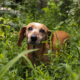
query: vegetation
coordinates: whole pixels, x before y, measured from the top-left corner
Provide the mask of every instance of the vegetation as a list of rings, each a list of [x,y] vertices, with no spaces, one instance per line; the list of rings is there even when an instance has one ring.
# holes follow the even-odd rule
[[[42,1],[40,0],[26,0],[19,3],[15,3],[14,1],[10,0],[4,0],[0,1],[0,9],[5,6],[4,10],[0,10],[0,80],[24,80],[24,73],[25,71],[26,80],[80,80],[80,42],[80,1],[78,0],[47,0],[47,6],[43,8],[38,9],[40,8],[37,6],[38,2],[36,1]],[[45,65],[45,63],[41,62],[41,65],[36,67],[36,65],[34,65],[34,69],[33,67],[29,60],[29,64],[25,65],[24,66],[23,59],[25,58],[25,56],[20,54],[22,51],[26,50],[27,46],[26,39],[24,39],[24,40],[21,47],[19,47],[17,46],[18,36],[19,31],[22,26],[26,26],[26,25],[31,22],[39,22],[45,24],[48,28],[54,32],[59,30],[63,30],[69,33],[71,37],[70,40],[70,44],[68,47],[66,44],[66,47],[63,54],[63,50],[60,51],[60,53],[57,52],[57,53],[55,58],[52,58],[52,54],[51,50],[48,51],[48,55],[51,57],[51,59],[50,65]],[[33,69],[32,71],[28,69],[27,68],[24,72],[24,68],[27,66]],[[59,53],[60,55],[60,57],[57,56]],[[25,52],[21,53],[24,54],[25,54]],[[21,55],[20,56],[20,57],[17,56]],[[22,58],[23,56],[24,58]],[[67,49],[68,48],[70,49]]]

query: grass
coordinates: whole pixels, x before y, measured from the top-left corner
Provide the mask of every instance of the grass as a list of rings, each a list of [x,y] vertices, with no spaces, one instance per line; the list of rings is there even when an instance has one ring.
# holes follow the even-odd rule
[[[0,51],[0,80],[24,80],[24,72],[25,72],[26,80],[80,80],[80,46],[80,26],[77,21],[76,21],[74,17],[75,16],[76,16],[79,21],[79,15],[78,18],[75,14],[73,17],[72,15],[69,15],[68,19],[67,19],[64,21],[59,20],[61,16],[58,15],[60,8],[55,5],[54,7],[55,2],[54,4],[51,5],[51,11],[49,7],[43,9],[45,12],[45,14],[41,15],[40,13],[40,15],[36,13],[35,17],[37,18],[32,17],[32,15],[31,13],[27,13],[24,11],[21,15],[17,15],[16,17],[11,15],[5,14],[4,15],[0,17]],[[48,56],[50,56],[50,65],[45,65],[42,61],[40,66],[33,65],[35,66],[33,67],[30,61],[26,58],[27,59],[29,64],[24,65],[24,63],[23,61],[25,57],[24,54],[28,52],[22,52],[26,50],[27,46],[27,42],[26,38],[23,40],[22,45],[23,46],[19,47],[17,45],[19,31],[22,26],[26,26],[26,25],[31,22],[39,22],[45,24],[48,28],[52,30],[52,32],[58,31],[61,30],[68,32],[71,37],[70,38],[70,42],[69,46],[66,45],[64,52],[63,54],[63,50],[61,50],[59,54],[57,51],[56,57],[54,58],[52,58],[52,54],[53,56],[51,49],[48,51]],[[27,69],[24,71],[24,69],[26,66],[30,68],[33,68],[33,70]],[[59,58],[58,54],[61,56]],[[38,17],[37,16],[38,15],[39,15]],[[56,13],[58,14],[55,14]]]
[[[65,54],[62,53],[62,50],[61,52],[56,54],[56,58],[52,58],[52,53],[50,49],[48,52],[48,54],[51,58],[51,60],[50,65],[46,65],[42,62],[41,61],[41,65],[36,67],[36,65],[34,65],[34,68],[33,68],[31,63],[29,60],[29,64],[31,64],[27,66],[32,67],[33,69],[32,71],[31,71],[26,69],[26,80],[43,80],[41,79],[48,80],[57,80],[55,79],[60,80],[58,79],[65,80],[78,80],[80,79],[79,74],[80,74],[79,63],[79,59],[80,49],[79,44],[80,46],[79,35],[78,36],[79,32],[79,31],[77,27],[74,27],[76,28],[72,30],[71,31],[72,27],[68,27],[67,30],[71,37],[70,41],[70,45],[68,47],[66,44],[66,47],[64,51]],[[22,74],[24,73],[23,70],[26,65],[24,67],[23,63],[23,59],[20,57],[24,57],[25,58],[24,54],[26,54],[24,53],[26,52],[22,53],[21,52],[26,49],[27,45],[26,44],[26,40],[25,38],[22,44],[22,47],[18,47],[17,44],[18,36],[18,32],[14,30],[12,31],[14,32],[9,31],[10,27],[6,26],[8,27],[4,27],[8,29],[7,30],[5,33],[3,32],[6,35],[1,38],[1,51],[2,51],[0,55],[0,66],[1,64],[0,69],[1,69],[0,73],[0,76],[2,80],[5,80],[5,78],[7,79],[11,79],[15,80],[16,79],[20,80],[24,80],[24,78]],[[60,57],[57,56],[59,53]],[[69,50],[66,49],[69,48]],[[21,54],[19,54],[17,53],[21,53]],[[17,62],[17,63],[14,62],[18,61]],[[71,53],[68,53],[69,52]]]
[[[15,63],[20,59],[18,58],[24,57],[25,58],[28,63],[29,63],[31,67],[34,71],[34,72],[36,75],[37,77],[37,74],[32,64],[28,58],[27,58],[23,56],[26,54],[33,51],[36,51],[37,49],[33,50],[28,50],[23,52],[19,54],[18,55],[18,56],[13,59],[6,64],[6,66],[4,66],[0,72],[0,78],[3,77],[3,76],[8,69]]]

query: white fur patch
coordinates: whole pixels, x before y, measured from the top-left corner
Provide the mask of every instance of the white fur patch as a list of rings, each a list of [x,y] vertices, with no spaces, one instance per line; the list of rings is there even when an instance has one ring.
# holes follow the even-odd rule
[[[36,27],[40,25],[40,23],[35,23]]]

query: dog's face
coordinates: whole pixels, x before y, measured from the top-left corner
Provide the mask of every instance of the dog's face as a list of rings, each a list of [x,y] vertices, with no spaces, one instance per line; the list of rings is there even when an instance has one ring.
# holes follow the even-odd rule
[[[24,37],[26,37],[28,41],[28,43],[36,45],[41,43],[41,42],[46,40],[47,39],[47,35],[50,33],[51,33],[46,26],[40,23],[37,23],[33,22],[29,24],[25,27],[22,27],[19,33],[19,38],[18,43],[19,47],[21,45],[21,41],[22,41]]]
[[[45,25],[44,25],[40,23],[30,23],[28,26],[27,24],[25,36],[27,37],[28,41],[28,43],[33,44],[38,44],[42,42],[40,41],[44,41],[46,38],[47,30],[48,30]]]

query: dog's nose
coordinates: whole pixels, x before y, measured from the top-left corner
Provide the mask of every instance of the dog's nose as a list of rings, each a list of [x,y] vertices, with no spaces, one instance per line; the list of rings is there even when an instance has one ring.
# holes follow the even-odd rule
[[[31,41],[36,41],[37,39],[36,33],[35,35],[34,33],[31,37]]]

